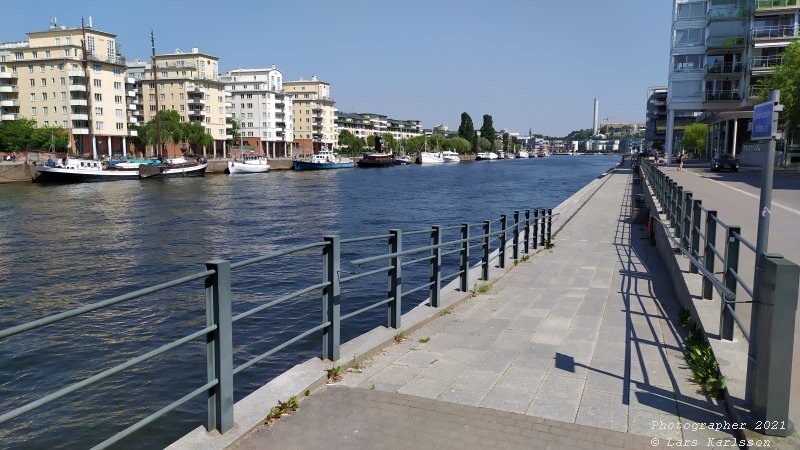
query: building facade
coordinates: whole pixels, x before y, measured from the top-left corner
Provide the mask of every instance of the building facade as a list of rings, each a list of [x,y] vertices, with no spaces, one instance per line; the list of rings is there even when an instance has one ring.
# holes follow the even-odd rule
[[[303,152],[318,152],[323,146],[334,147],[338,140],[338,135],[335,120],[335,102],[331,94],[330,83],[319,81],[316,76],[312,76],[311,80],[301,80],[286,82],[283,85],[286,93],[291,95],[292,101],[294,147]]]
[[[800,36],[800,5],[797,1],[775,0],[674,0],[666,135],[665,146],[667,153],[673,153],[673,147],[677,141],[676,131],[679,127],[679,118],[693,117],[692,113],[702,112],[702,120],[710,125],[707,153],[736,153],[741,151],[749,133],[748,127],[752,120],[752,106],[760,101],[759,80],[773,72],[775,65],[780,63],[783,49]]]
[[[260,152],[272,157],[290,157],[292,153],[292,145],[294,138],[294,128],[291,96],[284,91],[282,73],[273,64],[272,68],[246,69],[239,69],[228,72],[221,79],[229,96],[231,106],[227,113],[238,122],[241,142],[245,142]],[[238,141],[232,145],[239,145]]]
[[[181,122],[189,122],[202,125],[206,133],[212,137],[214,142],[211,148],[198,147],[187,143],[168,143],[166,151],[168,156],[190,155],[215,156],[220,152],[226,155],[226,140],[231,138],[227,130],[232,126],[226,123],[226,109],[229,105],[224,87],[219,74],[219,61],[217,57],[199,52],[198,47],[193,47],[189,53],[177,50],[173,53],[156,55],[154,59],[156,67],[154,74],[152,62],[136,61],[128,67],[130,78],[134,79],[138,88],[135,97],[141,104],[141,110],[136,102],[131,112],[141,113],[142,124],[154,119],[157,111],[171,110],[177,112]]]
[[[125,67],[125,60],[117,50],[116,35],[92,28],[91,18],[87,26],[79,28],[61,26],[52,18],[48,31],[28,32],[28,42],[0,44],[0,94],[3,120],[32,119],[40,126],[62,126],[69,134],[72,150],[78,154],[98,156],[125,152],[129,143]]]
[[[369,136],[391,134],[396,139],[404,139],[422,135],[423,131],[419,120],[408,120],[394,119],[384,115],[369,113],[345,113],[337,111],[335,114],[336,133],[337,137],[342,130],[347,130],[357,137],[365,139]]]

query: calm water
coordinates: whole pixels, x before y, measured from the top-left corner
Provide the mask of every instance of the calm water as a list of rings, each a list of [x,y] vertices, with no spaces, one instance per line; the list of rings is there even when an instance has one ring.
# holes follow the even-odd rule
[[[296,245],[319,241],[323,235],[338,234],[345,238],[388,233],[388,229],[419,230],[436,224],[447,226],[493,220],[516,209],[555,206],[616,163],[620,157],[586,156],[371,169],[352,169],[317,172],[273,172],[269,174],[50,186],[28,184],[0,185],[0,293],[0,329],[205,269],[203,262],[217,258],[239,260]],[[205,323],[202,281],[157,295],[142,298],[0,341],[0,414],[32,400],[198,330]],[[205,347],[198,340],[0,426],[2,448],[90,447],[206,383]],[[233,272],[234,315],[294,290],[320,282],[321,257],[318,249]],[[299,298],[236,323],[234,335],[235,367],[315,325],[321,319],[319,293]],[[160,448],[205,422],[205,401],[197,398],[117,445],[121,447]],[[238,374],[235,382],[237,400],[297,363],[320,354],[321,341],[315,335]],[[378,275],[342,286],[342,313],[353,311],[386,296],[386,275]],[[342,323],[342,334],[346,340],[385,322],[385,309],[377,308]],[[386,241],[343,245],[342,269],[355,271],[348,262],[364,255],[386,252]],[[403,268],[404,291],[423,283],[429,268],[420,265]],[[404,312],[425,299],[426,291],[404,298]],[[404,240],[404,248],[425,245],[426,235]]]

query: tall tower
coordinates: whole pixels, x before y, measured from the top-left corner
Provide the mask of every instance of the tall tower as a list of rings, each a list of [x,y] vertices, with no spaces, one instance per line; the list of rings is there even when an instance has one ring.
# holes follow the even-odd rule
[[[593,127],[593,131],[592,135],[594,136],[598,134],[598,123],[599,103],[596,97],[594,100],[594,106]]]

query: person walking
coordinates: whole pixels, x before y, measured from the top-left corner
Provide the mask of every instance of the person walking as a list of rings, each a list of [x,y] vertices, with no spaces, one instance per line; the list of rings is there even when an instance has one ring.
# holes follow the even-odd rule
[[[681,171],[683,166],[683,162],[684,154],[682,150],[678,153],[677,158],[677,170],[680,171]]]

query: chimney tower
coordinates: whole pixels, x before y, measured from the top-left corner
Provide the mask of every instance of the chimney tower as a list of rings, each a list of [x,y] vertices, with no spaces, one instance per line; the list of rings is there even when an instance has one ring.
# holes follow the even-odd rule
[[[595,98],[594,101],[594,106],[593,127],[593,131],[592,135],[594,136],[598,134],[598,125],[599,103],[597,99],[597,98]]]

